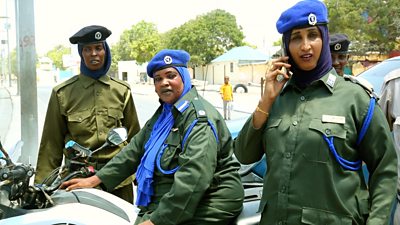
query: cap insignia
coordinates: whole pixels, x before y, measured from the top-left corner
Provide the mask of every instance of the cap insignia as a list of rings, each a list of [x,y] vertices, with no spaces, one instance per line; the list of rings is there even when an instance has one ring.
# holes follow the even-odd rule
[[[338,43],[334,45],[334,50],[337,51],[341,49],[342,47],[340,43]]]
[[[169,56],[165,56],[164,59],[165,64],[171,64],[172,62],[172,58]]]
[[[314,26],[317,22],[317,18],[315,14],[311,13],[310,13],[308,17],[308,21],[309,25],[310,25]]]
[[[95,38],[96,40],[100,40],[102,37],[101,31],[100,33],[99,31],[95,33]]]

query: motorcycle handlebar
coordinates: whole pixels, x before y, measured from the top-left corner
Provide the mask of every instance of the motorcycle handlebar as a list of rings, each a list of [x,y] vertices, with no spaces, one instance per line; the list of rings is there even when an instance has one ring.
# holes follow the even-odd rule
[[[92,154],[91,150],[80,145],[74,141],[71,140],[66,143],[65,148],[67,152],[67,156],[69,159],[86,158]]]
[[[0,171],[0,178],[2,181],[7,180],[20,180],[24,179],[29,178],[34,175],[33,169],[31,166],[25,165],[21,164],[23,165],[16,165],[13,169],[5,168]]]

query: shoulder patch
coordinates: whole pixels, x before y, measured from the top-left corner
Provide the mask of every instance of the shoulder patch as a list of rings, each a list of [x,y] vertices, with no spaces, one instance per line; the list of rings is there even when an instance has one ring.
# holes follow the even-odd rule
[[[65,81],[60,84],[57,85],[53,88],[56,92],[64,87],[65,87],[73,83],[78,80],[78,76],[80,75],[76,75],[72,77]]]
[[[359,85],[364,88],[371,97],[377,97],[377,95],[374,91],[373,86],[370,82],[365,79],[364,78],[350,75],[343,75],[344,79],[347,80],[348,80]]]
[[[127,87],[129,89],[131,89],[130,85],[126,82],[122,80],[112,77],[110,77],[111,79],[112,80]]]

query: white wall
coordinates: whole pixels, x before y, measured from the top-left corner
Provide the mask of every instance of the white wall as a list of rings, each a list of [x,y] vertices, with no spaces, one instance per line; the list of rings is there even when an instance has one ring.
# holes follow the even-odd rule
[[[137,83],[141,82],[141,81],[140,77],[141,73],[146,73],[146,66],[145,64],[141,65],[139,65],[135,62],[137,61],[119,61],[118,64],[118,77],[119,79],[127,81],[129,83]],[[126,72],[127,74],[127,80],[123,79],[123,72]]]

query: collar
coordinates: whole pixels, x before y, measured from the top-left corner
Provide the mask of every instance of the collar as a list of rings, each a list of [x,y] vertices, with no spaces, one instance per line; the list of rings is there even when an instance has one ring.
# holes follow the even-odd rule
[[[111,78],[109,76],[105,75],[102,76],[98,79],[97,80],[85,75],[81,73],[79,76],[79,79],[82,84],[84,88],[87,88],[92,85],[98,81],[104,84],[109,85],[110,85]]]
[[[193,85],[191,89],[189,92],[188,92],[177,101],[174,105],[175,108],[181,113],[183,113],[189,106],[191,101],[194,97],[198,97],[198,94],[196,89]]]
[[[329,72],[317,80],[311,83],[309,86],[314,85],[317,83],[323,83],[326,88],[332,93],[337,85],[339,79],[340,79],[334,68],[332,68]],[[301,90],[300,88],[296,86],[295,81],[292,79],[290,79],[286,85],[284,87],[281,92],[281,96],[282,95],[288,90],[292,88],[299,90]]]
[[[325,87],[332,93],[337,85],[339,80],[339,76],[336,72],[334,68],[332,68],[329,72],[319,79],[317,82],[323,82]]]

